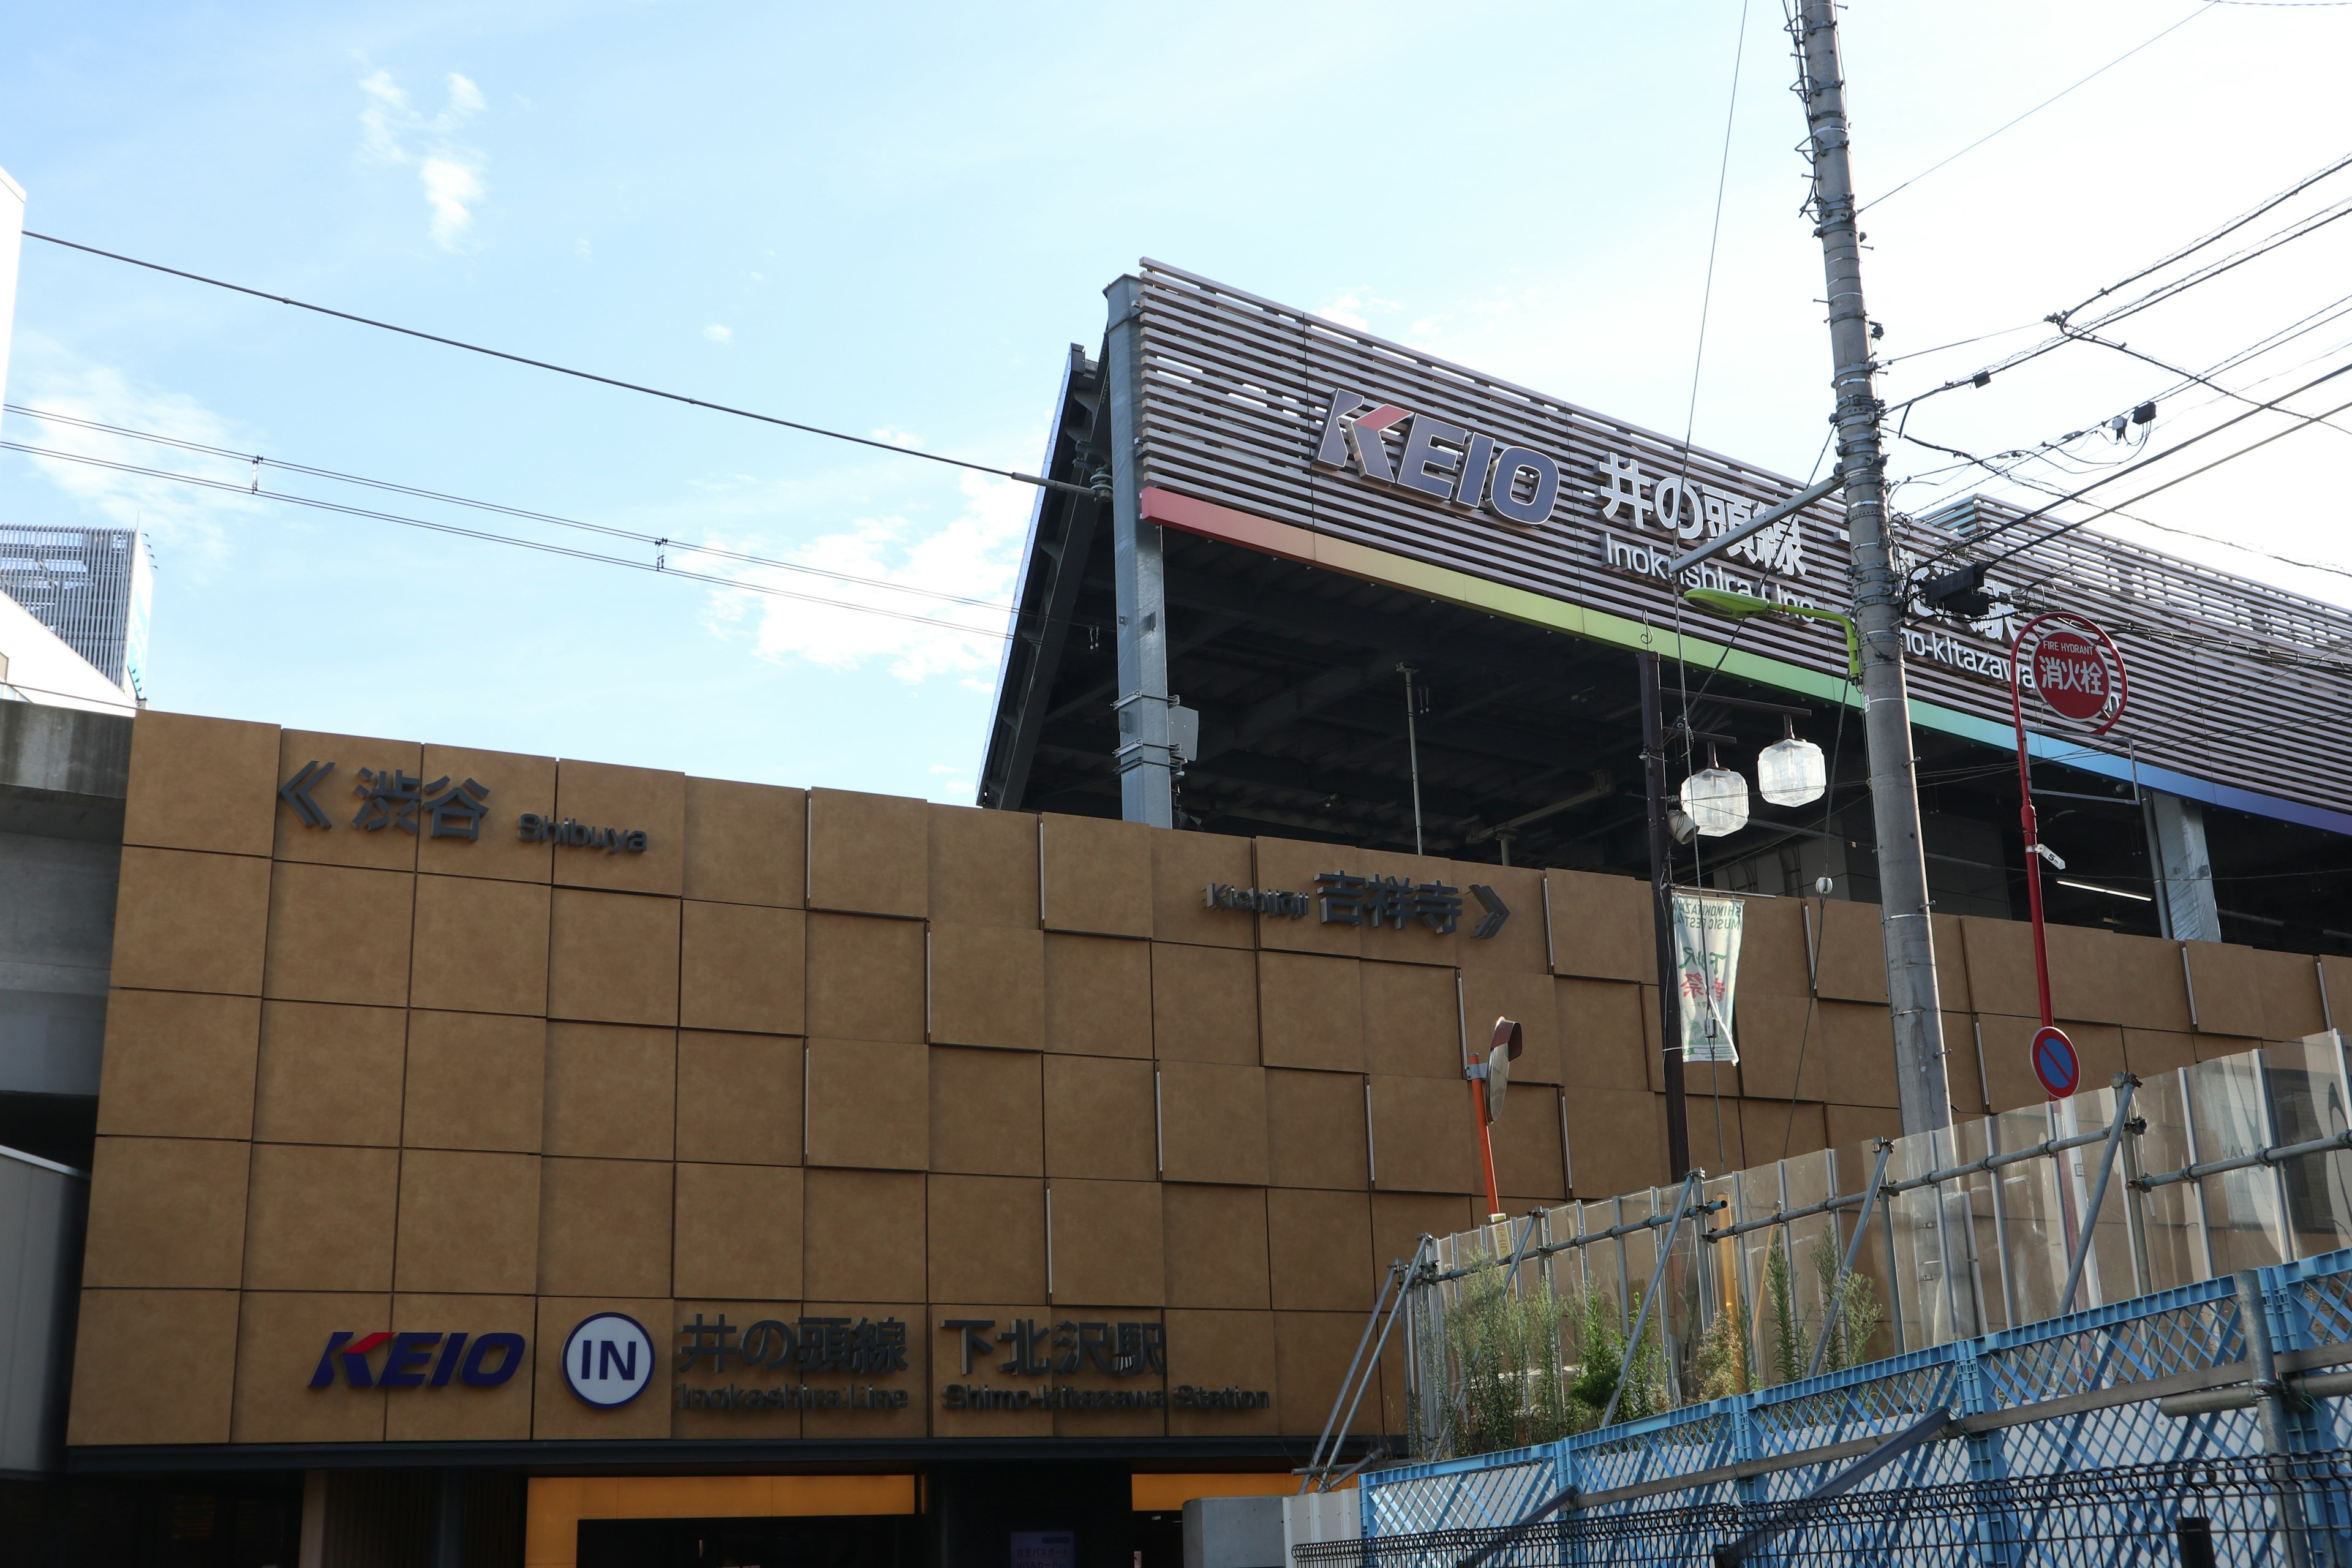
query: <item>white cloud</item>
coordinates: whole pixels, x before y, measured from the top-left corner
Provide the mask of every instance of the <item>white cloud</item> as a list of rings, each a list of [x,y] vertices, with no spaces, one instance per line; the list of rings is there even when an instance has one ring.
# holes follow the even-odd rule
[[[870,438],[895,446],[908,448],[919,448],[923,444],[919,436],[910,432],[882,427],[870,430]]]
[[[40,334],[19,332],[16,389],[26,405],[58,415],[234,450],[254,448],[255,440],[191,396],[133,382],[111,367],[85,362]],[[186,555],[226,556],[235,526],[264,509],[262,502],[247,496],[85,463],[27,458],[36,474],[110,526],[144,527],[161,546]],[[9,416],[9,436],[28,445],[124,465],[197,477],[242,487],[254,482],[253,464],[26,416]]]
[[[593,259],[592,242],[585,237],[581,237],[575,240],[575,254],[580,260],[592,263]]]
[[[475,212],[488,195],[484,172],[488,155],[459,134],[469,121],[487,110],[486,100],[477,83],[454,71],[446,78],[446,105],[436,115],[424,115],[389,71],[378,69],[358,83],[366,100],[360,114],[362,154],[386,166],[415,167],[428,210],[428,233],[438,247],[453,252],[459,249],[472,227]]]
[[[977,690],[989,690],[1003,650],[1003,613],[931,595],[1009,600],[1034,497],[1029,487],[969,473],[961,479],[965,509],[949,523],[927,531],[902,516],[860,518],[844,531],[820,537],[784,557],[796,563],[921,592],[900,592],[773,569],[750,568],[733,573],[740,580],[892,613],[887,616],[740,590],[720,590],[714,595],[710,618],[719,627],[747,630],[758,657],[779,662],[801,660],[837,672],[883,662],[895,677],[910,684],[945,674]]]
[[[731,343],[732,334],[731,327],[722,324],[713,323],[703,327],[700,336],[713,343],[727,344]]]
[[[1359,331],[1371,331],[1371,323],[1368,312],[1392,314],[1402,309],[1399,301],[1378,298],[1369,289],[1346,289],[1317,313],[1327,319]]]

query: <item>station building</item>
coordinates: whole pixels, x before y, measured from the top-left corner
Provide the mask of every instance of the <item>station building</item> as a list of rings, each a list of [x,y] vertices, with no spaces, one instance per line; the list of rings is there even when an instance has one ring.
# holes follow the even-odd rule
[[[57,1560],[234,1565],[765,1563],[817,1557],[862,1568],[1175,1568],[1185,1499],[1297,1488],[1389,1264],[1485,1210],[1465,1060],[1497,1016],[1521,1022],[1527,1047],[1493,1135],[1506,1210],[1630,1192],[1667,1179],[1651,883],[1636,858],[1633,655],[1661,651],[1748,702],[1683,710],[1726,756],[1798,724],[1826,745],[1843,705],[1843,651],[1804,626],[1691,626],[1574,513],[1603,486],[1705,521],[1801,488],[1463,373],[1166,268],[1117,285],[1105,351],[1069,368],[1028,563],[978,808],[145,710],[134,718],[0,702],[0,874],[23,889],[0,962],[10,1016],[98,1021],[97,1093],[14,1081],[0,1098],[10,1210],[4,1529]],[[2113,889],[2138,843],[2151,930],[2086,901],[2051,932],[2059,1008],[2095,1083],[2331,1028],[2352,968],[2291,900],[2256,946],[2192,933],[2228,881],[2168,856],[2161,821],[2235,813],[2332,853],[2340,771],[2325,736],[2283,742],[2255,790],[2219,741],[2252,689],[2168,687],[2153,637],[2135,731],[2103,742],[2042,736],[2051,779],[2112,816]],[[1748,892],[1736,1062],[1688,1068],[1693,1157],[1721,1172],[1897,1131],[1877,911],[1863,861],[1868,806],[1833,794],[1819,816],[1767,814],[1682,879]],[[2035,1104],[2032,950],[1990,829],[1963,884],[1938,878],[1936,941],[1955,1113]],[[1959,627],[1920,680],[1919,730],[1959,762],[1996,745],[1981,634]],[[1749,585],[1832,599],[1841,571],[1832,508],[1781,538]],[[1402,1362],[1391,1346],[1341,1450],[1371,1462],[1407,1421]],[[1507,492],[1399,493],[1404,458],[1469,470],[1480,438]],[[2205,583],[2213,602],[2316,637],[2336,612]],[[1998,786],[1971,774],[1937,809],[1965,824]],[[1432,677],[1427,709],[1405,704],[1399,661]]]

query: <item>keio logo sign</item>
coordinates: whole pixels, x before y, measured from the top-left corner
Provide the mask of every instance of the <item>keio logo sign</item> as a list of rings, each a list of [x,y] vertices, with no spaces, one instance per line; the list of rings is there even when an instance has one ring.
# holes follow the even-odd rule
[[[1334,388],[1316,455],[1318,464],[1343,470],[1352,468],[1372,483],[1398,487],[1474,511],[1485,510],[1522,527],[1544,524],[1552,514],[1559,493],[1560,468],[1551,456],[1343,387]],[[1404,426],[1402,456],[1392,462],[1382,433]]]
[[[376,1331],[362,1336],[354,1331],[333,1331],[308,1386],[328,1388],[341,1378],[348,1386],[394,1388],[444,1387],[454,1380],[465,1386],[488,1388],[506,1384],[521,1365],[528,1349],[524,1336],[511,1332],[482,1333],[425,1331]],[[380,1349],[384,1352],[380,1363],[370,1360]]]

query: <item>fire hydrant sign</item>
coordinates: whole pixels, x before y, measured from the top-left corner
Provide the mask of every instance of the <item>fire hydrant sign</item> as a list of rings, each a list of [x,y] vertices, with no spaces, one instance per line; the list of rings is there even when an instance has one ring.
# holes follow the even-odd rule
[[[2052,1100],[2068,1098],[2079,1085],[2080,1067],[2078,1056],[2066,1035],[2054,1026],[2046,1026],[2036,1032],[2032,1047],[2032,1064],[2036,1076]]]
[[[2101,647],[2087,636],[2074,630],[2053,629],[2042,636],[2033,649],[2029,667],[2032,687],[2045,703],[2063,719],[2087,723],[2105,716],[2116,694],[2116,683]]]
[[[1732,1026],[1737,968],[1744,923],[1744,900],[1735,897],[1677,890],[1674,900],[1674,932],[1679,983],[1679,1006],[1683,1055],[1685,1062],[1738,1063]]]

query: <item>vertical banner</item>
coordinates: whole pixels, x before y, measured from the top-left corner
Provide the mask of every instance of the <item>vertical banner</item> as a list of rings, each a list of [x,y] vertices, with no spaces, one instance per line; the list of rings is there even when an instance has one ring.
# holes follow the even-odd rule
[[[1680,1016],[1684,1059],[1687,1062],[1738,1063],[1732,1026],[1737,968],[1744,921],[1744,900],[1735,896],[1677,890],[1674,898],[1674,928],[1680,991]]]

